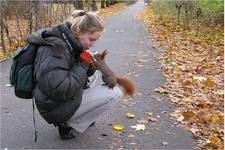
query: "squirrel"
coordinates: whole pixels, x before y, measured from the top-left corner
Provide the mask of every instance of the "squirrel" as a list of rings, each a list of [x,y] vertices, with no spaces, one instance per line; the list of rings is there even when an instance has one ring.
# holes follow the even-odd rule
[[[116,76],[116,75],[110,67],[106,64],[105,59],[105,58],[108,53],[108,51],[106,50],[104,50],[98,53],[93,55],[92,59],[98,69],[99,69],[102,74],[102,78],[105,83],[110,87],[108,88],[113,88],[116,84],[120,85],[123,89],[124,95],[127,96],[134,96],[136,92],[136,88],[134,82],[130,80],[126,77],[120,76]]]

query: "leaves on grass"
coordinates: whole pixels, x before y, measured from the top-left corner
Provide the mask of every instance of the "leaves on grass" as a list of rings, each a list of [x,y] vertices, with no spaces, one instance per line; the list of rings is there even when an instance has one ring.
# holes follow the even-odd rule
[[[153,37],[153,47],[163,50],[163,53],[156,56],[157,60],[161,62],[162,69],[165,77],[166,77],[166,82],[163,88],[156,88],[155,91],[161,93],[169,93],[170,101],[178,107],[174,112],[170,114],[172,118],[181,123],[182,127],[189,129],[199,141],[199,146],[203,149],[207,149],[210,147],[219,149],[223,147],[224,133],[223,131],[224,127],[224,80],[224,39],[223,26],[218,26],[214,33],[215,37],[209,37],[212,35],[200,36],[196,37],[193,31],[195,28],[188,30],[184,30],[172,22],[172,19],[165,18],[163,19],[159,16],[154,14],[153,8],[149,5],[138,15],[144,20],[147,29]],[[202,26],[201,32],[207,33],[208,29]],[[211,145],[207,144],[206,139],[210,141]]]

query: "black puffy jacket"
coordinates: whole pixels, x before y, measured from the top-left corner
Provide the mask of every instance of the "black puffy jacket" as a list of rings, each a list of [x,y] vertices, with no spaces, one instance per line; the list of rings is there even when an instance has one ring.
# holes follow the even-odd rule
[[[41,115],[48,123],[57,125],[57,124],[65,122],[74,114],[81,104],[83,89],[86,83],[88,78],[87,73],[82,63],[79,58],[79,54],[82,52],[83,48],[82,46],[76,38],[74,38],[70,30],[71,24],[67,22],[56,26],[51,28],[42,29],[32,34],[28,39],[28,41],[39,46],[37,54],[35,61],[35,67],[34,74],[36,78],[37,82],[36,86],[34,90],[34,97],[36,105],[38,110]]]

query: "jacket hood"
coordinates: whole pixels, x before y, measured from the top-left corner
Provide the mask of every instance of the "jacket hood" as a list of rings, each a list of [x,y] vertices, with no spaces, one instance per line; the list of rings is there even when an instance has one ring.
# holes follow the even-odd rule
[[[39,46],[53,46],[55,53],[59,54],[57,55],[63,54],[63,52],[66,46],[68,48],[72,55],[77,57],[83,51],[83,47],[77,38],[74,37],[70,31],[71,23],[67,22],[65,23],[63,23],[51,28],[47,28],[41,29],[35,32],[30,36],[27,39],[28,42]]]

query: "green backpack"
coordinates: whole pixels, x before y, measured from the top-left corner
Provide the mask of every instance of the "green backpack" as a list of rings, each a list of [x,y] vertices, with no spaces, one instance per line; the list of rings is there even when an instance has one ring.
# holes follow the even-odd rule
[[[14,86],[15,95],[20,98],[26,99],[30,99],[33,98],[33,91],[36,81],[34,77],[34,63],[38,48],[38,46],[30,43],[27,44],[27,45],[17,48],[16,52],[14,53],[13,60],[11,67],[9,80],[11,85]]]

